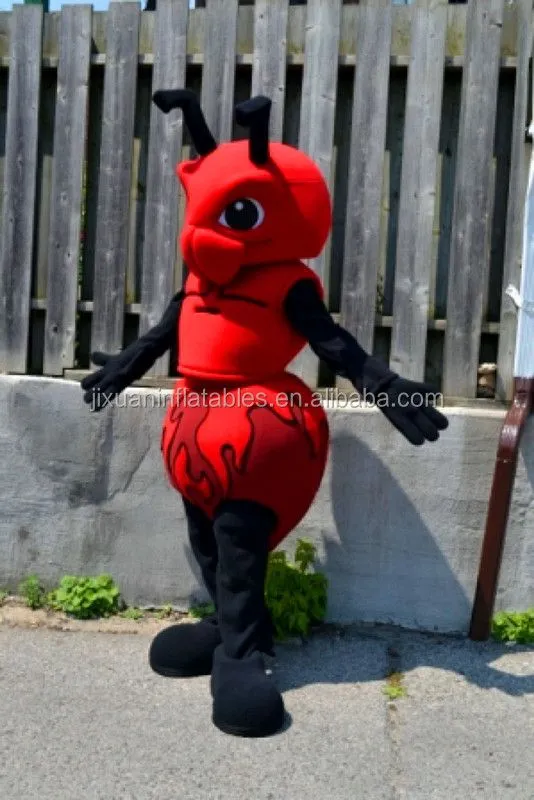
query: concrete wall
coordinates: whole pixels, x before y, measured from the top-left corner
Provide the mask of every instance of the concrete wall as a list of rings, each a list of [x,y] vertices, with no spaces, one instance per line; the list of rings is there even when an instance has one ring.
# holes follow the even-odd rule
[[[143,605],[171,603],[183,608],[204,597],[188,547],[180,497],[169,487],[160,462],[159,442],[165,392],[129,391],[116,407],[94,415],[83,404],[78,383],[29,377],[1,376],[0,381],[0,587],[14,588],[24,575],[36,572],[51,586],[64,574],[112,573],[128,603]],[[379,621],[432,630],[467,631],[502,411],[449,408],[450,425],[438,444],[415,448],[402,439],[377,410],[329,410],[332,440],[328,470],[314,505],[299,528],[281,546],[292,553],[296,537],[306,535],[317,543],[321,567],[330,580],[330,621]],[[498,596],[498,608],[534,607],[534,423],[529,421],[519,465]],[[146,398],[151,396],[154,408],[147,408]]]

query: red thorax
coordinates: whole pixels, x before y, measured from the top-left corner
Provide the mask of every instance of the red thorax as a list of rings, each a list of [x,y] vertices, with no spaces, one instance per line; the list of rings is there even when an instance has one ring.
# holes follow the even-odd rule
[[[316,275],[310,268],[299,262],[251,267],[240,274],[234,281],[223,287],[212,284],[192,274],[188,276],[185,287],[185,297],[181,309],[178,336],[178,371],[183,375],[198,379],[237,383],[249,383],[266,379],[281,374],[305,344],[305,340],[292,328],[284,312],[284,301],[290,287],[301,278],[311,278],[316,282],[318,290],[322,294],[321,284]]]

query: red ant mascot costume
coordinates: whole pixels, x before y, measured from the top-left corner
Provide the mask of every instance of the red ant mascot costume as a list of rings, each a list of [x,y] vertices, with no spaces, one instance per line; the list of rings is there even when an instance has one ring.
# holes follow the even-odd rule
[[[226,733],[244,736],[272,735],[285,724],[283,699],[265,669],[264,655],[273,655],[273,630],[264,599],[264,584],[269,552],[297,525],[311,505],[322,478],[328,451],[328,423],[323,409],[304,383],[285,369],[306,343],[338,374],[349,378],[359,392],[380,393],[388,400],[379,406],[388,419],[413,445],[436,440],[448,421],[434,407],[413,402],[432,388],[403,379],[362,349],[350,334],[334,322],[323,302],[322,287],[315,273],[301,261],[319,255],[332,227],[329,191],[318,167],[303,153],[289,145],[268,142],[270,100],[258,96],[236,107],[237,122],[249,129],[249,139],[217,144],[209,131],[196,96],[188,90],[157,91],[153,100],[164,113],[181,108],[198,156],[175,168],[187,197],[186,217],[179,242],[188,273],[184,288],[173,299],[158,325],[117,355],[93,353],[93,362],[101,368],[83,380],[84,400],[98,411],[147,371],[162,354],[177,344],[179,378],[164,421],[161,448],[168,479],[183,497],[191,546],[217,613],[194,625],[174,625],[156,635],[149,653],[150,667],[161,675],[183,677],[210,673],[214,724]]]

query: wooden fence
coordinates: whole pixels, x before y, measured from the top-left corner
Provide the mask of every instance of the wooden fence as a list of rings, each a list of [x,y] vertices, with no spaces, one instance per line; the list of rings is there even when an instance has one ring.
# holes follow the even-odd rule
[[[138,3],[112,3],[107,13],[93,13],[90,6],[65,6],[60,14],[43,14],[39,7],[26,4],[0,16],[0,256],[0,371],[72,376],[90,367],[91,350],[117,351],[155,322],[182,280],[182,263],[176,246],[184,200],[173,172],[174,164],[191,151],[179,112],[164,116],[150,103],[153,90],[186,85],[200,92],[207,120],[218,140],[247,135],[233,120],[234,103],[260,92],[273,98],[271,138],[300,146],[318,162],[331,186],[334,199],[334,228],[325,253],[312,264],[325,281],[330,310],[366,347],[383,356],[405,377],[434,380],[448,397],[476,398],[479,363],[497,362],[497,397],[510,399],[516,324],[516,309],[503,291],[510,282],[520,284],[522,219],[528,160],[525,127],[529,113],[532,30],[532,0],[470,0],[467,6],[449,5],[443,0],[422,0],[405,7],[382,0],[345,6],[340,0],[309,0],[306,6],[288,6],[288,0],[256,0],[255,6],[238,6],[237,0],[207,0],[207,7],[189,11],[187,0],[158,0],[158,12],[141,12]],[[299,361],[298,372],[314,385],[331,382],[307,351]],[[175,371],[168,357],[157,364],[151,376],[160,382]]]

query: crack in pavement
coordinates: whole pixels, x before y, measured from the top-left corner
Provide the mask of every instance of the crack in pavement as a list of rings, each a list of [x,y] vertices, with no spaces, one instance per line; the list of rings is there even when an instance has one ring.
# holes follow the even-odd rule
[[[390,748],[390,756],[387,779],[388,785],[391,790],[391,800],[401,800],[405,795],[402,787],[403,781],[400,732],[401,726],[397,704],[393,699],[386,699],[386,735]],[[395,673],[402,673],[401,643],[397,637],[387,642],[387,671],[386,678]]]

